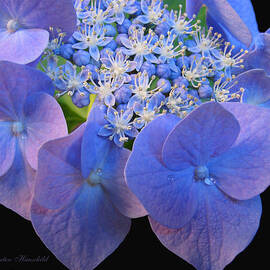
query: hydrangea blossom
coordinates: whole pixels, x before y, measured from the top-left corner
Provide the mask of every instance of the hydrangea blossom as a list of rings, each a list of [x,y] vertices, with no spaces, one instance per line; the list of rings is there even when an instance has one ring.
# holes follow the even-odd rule
[[[223,269],[240,252],[246,247],[254,236],[258,228],[261,214],[261,201],[258,195],[268,187],[270,183],[267,174],[270,164],[269,156],[270,144],[270,137],[266,122],[270,115],[270,111],[253,105],[236,103],[220,103],[210,102],[202,105],[181,121],[173,115],[168,114],[157,118],[147,125],[136,138],[131,155],[126,166],[125,173],[128,185],[142,203],[149,214],[153,230],[166,247],[190,263],[198,269]]]
[[[31,217],[35,230],[47,246],[63,264],[72,270],[85,269],[93,269],[102,261],[113,252],[124,239],[130,228],[130,218],[142,217],[147,213],[138,200],[129,190],[124,179],[124,166],[131,151],[117,147],[114,143],[97,135],[99,130],[105,123],[103,108],[95,107],[91,112],[87,123],[82,125],[68,136],[46,143],[39,152],[39,167],[33,205],[31,211]]]
[[[61,0],[57,1],[51,0],[45,0],[41,1],[37,0],[0,0],[0,60],[10,61],[21,64],[26,64],[34,61],[40,56],[47,46],[49,41],[49,29],[59,29],[66,34],[67,38],[74,32],[76,25],[76,13],[70,0]]]
[[[54,88],[49,77],[41,72],[26,66],[3,61],[0,64],[0,82],[1,88],[0,111],[0,131],[1,135],[0,142],[0,164],[0,203],[28,219],[35,181],[35,172],[37,168],[37,157],[39,149],[42,144],[52,139],[67,135],[67,129],[65,119],[60,106],[57,103],[52,96],[54,92]]]

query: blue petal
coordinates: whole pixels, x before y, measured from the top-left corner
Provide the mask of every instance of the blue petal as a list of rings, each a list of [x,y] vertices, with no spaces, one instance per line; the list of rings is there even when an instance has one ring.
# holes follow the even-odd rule
[[[0,177],[8,171],[12,165],[15,155],[15,147],[16,143],[15,138],[12,133],[11,131],[12,123],[8,122],[1,122],[0,120],[0,153],[1,151],[0,160]]]
[[[60,209],[56,210],[50,210],[43,207],[34,202],[32,206],[31,215],[31,219],[34,227],[39,236],[45,244],[54,254],[60,261],[70,269],[93,269],[115,250],[124,239],[130,228],[130,220],[119,213],[112,205],[106,194],[99,185],[93,187],[85,183],[80,189],[78,196],[73,199],[71,203]]]
[[[100,54],[99,50],[97,46],[92,46],[94,47],[89,47],[89,52],[91,56],[94,60],[99,61],[100,55]]]
[[[111,200],[121,213],[132,218],[138,217],[146,215],[146,212],[136,197],[131,192],[128,188],[124,176],[124,169],[130,153],[128,150],[115,146],[113,142],[105,138],[98,136],[100,129],[104,124],[104,113],[102,109],[98,107],[91,109],[82,143],[82,152],[81,156],[82,164],[82,172],[85,178],[89,177],[99,169],[99,177],[101,184]]]
[[[148,17],[144,15],[139,15],[141,16],[136,17],[136,21],[138,21],[143,24],[146,24],[150,22],[149,18]]]
[[[36,201],[45,208],[54,209],[59,209],[67,207],[78,195],[84,182],[80,172],[81,166],[81,142],[85,126],[84,124],[69,135],[65,137],[51,141],[43,145],[39,152],[39,168],[36,179],[35,195],[34,196]]]
[[[193,166],[206,165],[209,160],[209,158],[220,154],[228,150],[235,141],[239,133],[240,129],[238,122],[231,113],[225,110],[218,103],[208,102],[203,104],[191,113],[178,124],[170,134],[166,140],[163,147],[163,160],[167,167],[173,170],[181,170]]]
[[[219,156],[210,160],[209,164],[209,169],[210,173],[215,180],[217,184],[225,193],[234,198],[242,200],[251,198],[263,192],[270,185],[270,178],[268,177],[270,166],[270,160],[268,154],[270,150],[270,134],[268,122],[270,115],[270,110],[256,106],[240,103],[228,102],[221,104],[225,109],[232,113],[237,120],[240,126],[240,133],[236,140],[230,149]]]
[[[246,248],[258,230],[262,208],[260,197],[258,196],[246,201],[239,201],[233,200],[222,193],[214,186],[206,186],[203,198],[200,202],[196,213],[190,222],[183,227],[178,229],[170,229],[159,224],[150,217],[150,223],[153,230],[163,245],[171,251],[194,266],[197,269],[203,270],[216,269],[221,270],[235,258],[235,256]]]
[[[54,94],[54,88],[51,79],[46,75],[42,72],[30,67],[13,63],[2,61],[0,64],[0,83],[1,87],[0,110],[0,120],[16,120],[23,115],[23,110],[24,102],[29,93],[39,92],[43,92],[52,95]]]
[[[179,122],[179,118],[174,115],[165,115],[158,117],[147,125],[139,134],[136,139],[133,146],[133,150],[127,163],[125,172],[128,185],[132,191],[139,199],[151,217],[163,225],[175,228],[179,228],[188,222],[192,217],[196,211],[198,202],[200,185],[193,181],[193,168],[178,172],[172,171],[165,167],[161,159],[161,148],[167,136],[174,126]]]
[[[32,200],[33,190],[34,186],[35,172],[25,160],[20,146],[18,141],[15,146],[15,157],[13,161],[12,165],[6,173],[0,177],[0,203],[14,211],[25,218],[30,219],[30,208]]]

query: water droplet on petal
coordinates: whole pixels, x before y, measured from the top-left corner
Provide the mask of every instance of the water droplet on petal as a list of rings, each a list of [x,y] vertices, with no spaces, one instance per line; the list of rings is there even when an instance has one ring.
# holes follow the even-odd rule
[[[173,175],[168,175],[167,179],[172,183],[175,182],[176,179],[175,178]]]
[[[213,185],[217,182],[212,178],[205,178],[204,183],[207,185]]]
[[[102,174],[102,169],[100,168],[99,167],[96,171],[96,175],[101,176]]]

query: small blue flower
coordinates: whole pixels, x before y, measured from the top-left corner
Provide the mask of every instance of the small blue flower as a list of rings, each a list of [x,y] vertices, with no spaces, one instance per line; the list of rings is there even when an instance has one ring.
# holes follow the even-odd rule
[[[213,64],[217,69],[218,70],[224,70],[224,72],[227,78],[231,79],[232,77],[232,69],[235,68],[244,68],[243,62],[244,60],[243,59],[244,55],[248,53],[249,52],[242,49],[237,53],[234,55],[232,55],[232,52],[235,47],[233,44],[229,50],[230,43],[226,41],[225,46],[223,51],[216,51],[218,50],[213,51],[214,57],[217,58],[213,60]]]
[[[128,39],[124,37],[120,38],[122,43],[125,47],[127,47],[122,49],[123,53],[130,56],[135,54],[134,61],[137,63],[136,70],[139,71],[143,63],[144,58],[148,61],[152,63],[158,63],[158,59],[157,58],[153,53],[157,46],[158,46],[158,42],[157,42],[153,44],[154,32],[150,30],[149,31],[149,32],[145,37],[144,32],[144,28],[140,30],[133,28],[133,33]]]
[[[137,17],[136,17],[135,21],[137,22],[137,21],[143,24],[146,24],[151,23],[155,25],[161,24],[163,20],[163,16],[165,9],[161,6],[163,6],[163,2],[160,0],[151,0],[149,1],[145,0],[141,0],[141,9],[143,13],[144,14]]]
[[[137,8],[135,4],[135,0],[104,0],[104,2],[107,7],[111,7],[110,11],[109,12],[110,16],[104,21],[107,23],[111,23],[115,22],[119,24],[119,25],[123,24],[125,17],[124,13],[130,14],[134,14],[137,10]]]
[[[182,5],[179,5],[179,10],[178,14],[173,10],[171,10],[170,14],[166,16],[166,21],[168,25],[172,28],[172,33],[177,35],[178,39],[181,41],[188,35],[195,33],[195,32],[198,27],[198,22],[193,23],[193,21],[196,17],[195,15],[190,19],[187,18],[187,14],[183,13],[182,12]]]
[[[73,57],[72,58],[74,63],[78,66],[79,66],[79,67],[88,65],[90,63],[90,59],[91,57],[89,52],[83,50],[79,50],[73,53]]]
[[[107,70],[104,71],[109,73],[116,78],[116,80],[124,81],[126,83],[130,82],[131,79],[129,74],[127,73],[132,71],[136,68],[137,62],[128,60],[129,56],[125,55],[123,55],[122,51],[117,52],[114,57],[108,50],[107,57],[105,58],[101,58],[101,61],[106,69]]]
[[[129,138],[133,138],[137,136],[138,132],[136,128],[132,125],[131,120],[133,116],[133,111],[132,109],[128,109],[125,111],[120,111],[120,113],[111,107],[110,106],[107,110],[107,115],[106,113],[105,119],[109,122],[106,124],[99,130],[98,135],[105,137],[109,137],[109,139],[114,141],[114,142],[117,146],[122,147],[125,141],[126,142],[127,142]]]
[[[91,56],[94,60],[98,61],[100,57],[100,53],[98,47],[99,46],[104,46],[108,44],[113,38],[111,37],[105,37],[106,32],[104,28],[98,25],[97,24],[93,26],[90,24],[84,24],[84,31],[82,28],[79,33],[78,31],[74,32],[73,36],[76,40],[80,41],[72,46],[75,49],[82,49],[80,50],[88,49]]]

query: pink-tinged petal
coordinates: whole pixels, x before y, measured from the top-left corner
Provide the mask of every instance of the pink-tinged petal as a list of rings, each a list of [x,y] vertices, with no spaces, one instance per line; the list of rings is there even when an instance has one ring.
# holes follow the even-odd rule
[[[27,97],[24,107],[24,114],[26,119],[27,139],[25,143],[25,147],[26,157],[30,165],[35,169],[37,169],[38,157],[38,152],[41,146],[48,141],[61,137],[65,136],[68,134],[66,122],[64,115],[60,106],[54,98],[45,93],[35,93]]]
[[[215,158],[211,159],[208,165],[210,174],[215,180],[217,185],[227,194],[237,199],[249,199],[261,193],[269,186],[270,182],[269,172],[270,168],[270,132],[268,123],[270,115],[269,109],[262,108],[258,106],[240,103],[223,103],[222,106],[227,110],[231,112],[240,124],[240,132],[238,138],[229,150],[223,154]]]
[[[107,138],[99,136],[98,133],[106,121],[104,119],[104,112],[100,107],[96,107],[91,110],[83,138],[82,145],[82,170],[85,178],[90,177],[93,175],[98,178],[104,190],[114,204],[122,214],[131,218],[135,218],[143,216],[147,214],[146,211],[134,194],[130,190],[127,186],[124,176],[124,170],[130,151],[123,148],[120,148]]]
[[[83,179],[80,172],[81,162],[80,158],[81,156],[81,143],[85,125],[83,124],[69,135],[68,136],[50,141],[43,145],[39,152],[38,160],[39,160],[35,191],[35,200],[41,205],[50,209],[58,209],[63,208],[70,204],[78,195],[83,184]]]
[[[258,196],[246,201],[240,201],[234,200],[226,196],[214,186],[209,187],[205,186],[204,198],[200,202],[196,213],[190,222],[183,227],[178,229],[170,229],[159,224],[150,217],[150,223],[153,230],[163,245],[171,251],[194,266],[196,269],[205,270],[213,269],[217,270],[221,270],[235,258],[235,256],[245,249],[249,244],[258,230],[262,208],[260,197]]]
[[[67,34],[67,39],[76,29],[76,13],[71,0],[48,0],[44,1],[36,0],[1,0],[0,6],[0,10],[4,8],[8,10],[11,18],[16,18],[21,24],[27,28],[39,28],[49,30],[50,26],[55,29],[59,28]]]
[[[54,87],[51,79],[44,73],[40,71],[33,68],[27,66],[3,61],[4,62],[0,62],[0,83],[1,87],[0,92],[1,96],[0,101],[0,120],[5,121],[16,121],[23,117],[23,108],[25,100],[29,93],[39,92],[43,92],[52,95],[54,94]]]
[[[16,140],[12,133],[11,128],[11,123],[9,122],[1,122],[0,120],[0,150],[1,148],[0,157],[0,177],[8,171],[12,165],[15,155],[15,148]]]
[[[4,37],[1,37],[0,42],[0,61],[8,61],[20,64],[27,64],[37,59],[43,52],[47,46],[49,39],[49,35],[48,31],[41,29],[23,29],[10,34]]]
[[[152,217],[163,225],[177,228],[187,223],[192,217],[197,208],[199,193],[199,186],[193,179],[193,168],[177,172],[169,170],[162,162],[161,157],[162,146],[167,136],[180,119],[174,115],[165,115],[158,117],[146,126],[139,134],[135,140],[132,152],[126,166],[125,172],[126,180],[130,189],[139,199],[145,208]]]
[[[202,166],[206,165],[210,158],[221,154],[229,149],[235,141],[239,133],[240,128],[238,122],[231,113],[227,111],[219,104],[214,102],[209,102],[202,105],[192,112],[175,127],[168,136],[164,144],[162,152],[162,158],[167,167],[173,170],[180,170],[185,169],[191,166]]]
[[[115,250],[124,239],[130,228],[130,220],[119,213],[114,207],[102,189],[100,185],[92,186],[85,183],[81,188],[77,197],[69,204],[62,208],[57,210],[49,210],[41,206],[34,202],[32,206],[31,216],[31,220],[36,231],[40,238],[59,260],[71,270],[78,270],[93,269]]]
[[[6,173],[0,177],[0,203],[14,211],[26,219],[30,219],[30,208],[32,201],[34,184],[35,172],[25,159],[23,154],[18,143],[16,143],[15,150],[15,156],[12,165]]]

